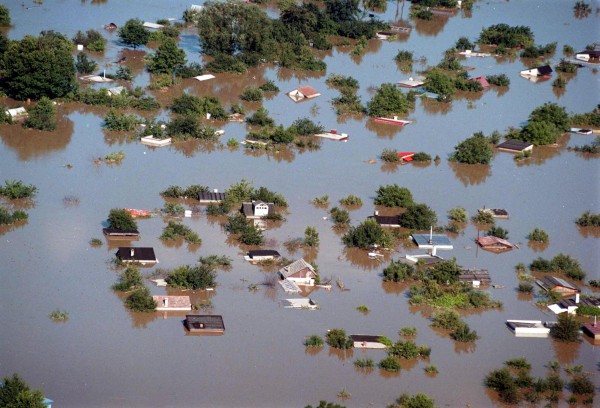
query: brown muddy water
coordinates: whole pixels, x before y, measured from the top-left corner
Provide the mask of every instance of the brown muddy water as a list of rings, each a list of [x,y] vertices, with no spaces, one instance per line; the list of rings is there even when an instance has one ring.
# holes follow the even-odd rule
[[[584,365],[599,385],[600,348],[587,341],[567,346],[548,339],[515,338],[505,327],[505,319],[555,319],[548,311],[535,305],[536,298],[517,295],[515,265],[564,252],[579,260],[591,279],[600,279],[598,232],[578,228],[573,220],[585,210],[600,211],[599,161],[565,149],[591,142],[592,136],[566,135],[558,147],[537,149],[531,160],[517,164],[510,153],[497,153],[490,166],[450,165],[446,159],[458,142],[480,130],[487,134],[521,124],[533,109],[548,101],[564,106],[571,113],[589,112],[598,104],[599,75],[589,67],[581,68],[561,93],[554,93],[551,81],[531,83],[517,73],[535,62],[518,59],[471,58],[464,61],[473,76],[506,73],[512,82],[507,91],[488,90],[478,97],[460,98],[449,104],[421,100],[409,117],[414,123],[402,129],[373,123],[365,118],[337,118],[329,101],[338,94],[323,83],[331,73],[355,76],[361,83],[359,94],[365,103],[381,83],[401,81],[425,66],[416,62],[413,73],[402,73],[392,59],[399,49],[409,50],[433,66],[461,35],[474,41],[483,27],[498,23],[531,26],[538,44],[557,42],[556,64],[566,43],[578,50],[598,39],[598,2],[589,16],[578,20],[573,14],[571,1],[479,1],[472,11],[429,23],[406,21],[414,30],[395,41],[371,41],[363,57],[350,56],[353,47],[338,47],[322,56],[328,65],[327,74],[291,72],[269,66],[257,68],[245,76],[223,75],[206,82],[185,81],[169,93],[152,92],[163,105],[182,92],[217,95],[226,104],[234,103],[243,88],[272,78],[282,91],[262,103],[276,121],[288,127],[296,118],[307,117],[351,136],[347,144],[324,140],[320,150],[259,153],[191,142],[158,149],[147,148],[123,135],[102,131],[101,125],[106,109],[61,105],[59,131],[41,134],[14,126],[0,126],[0,180],[17,179],[39,186],[38,196],[28,204],[29,222],[0,230],[0,376],[20,373],[32,387],[40,388],[61,407],[300,407],[323,400],[338,401],[337,394],[345,388],[352,396],[342,403],[352,407],[383,407],[403,393],[427,392],[442,407],[483,407],[500,405],[481,383],[485,375],[508,358],[525,356],[533,363],[533,375],[545,375],[547,361]],[[181,315],[130,313],[110,287],[118,275],[109,265],[118,244],[104,242],[101,248],[90,248],[89,239],[101,236],[102,225],[111,207],[154,209],[165,205],[158,193],[170,185],[202,184],[222,190],[243,178],[283,194],[290,204],[285,223],[266,232],[268,246],[293,259],[304,255],[316,261],[323,276],[342,280],[349,292],[316,290],[309,295],[322,306],[316,311],[282,309],[278,300],[290,297],[279,288],[249,292],[248,284],[264,282],[272,272],[243,262],[245,250],[225,235],[217,221],[203,215],[182,220],[202,237],[202,246],[190,247],[184,243],[166,245],[158,239],[166,220],[159,217],[139,221],[141,238],[135,245],[154,247],[163,269],[196,262],[199,256],[215,254],[233,257],[233,269],[218,274],[218,286],[213,293],[193,293],[194,302],[212,300],[214,314],[222,314],[227,330],[223,336],[203,337],[185,335]],[[497,222],[521,248],[498,255],[475,249],[476,228],[471,224],[453,240],[455,250],[439,254],[469,268],[487,268],[501,289],[488,289],[492,296],[505,304],[502,309],[465,314],[466,321],[481,336],[474,344],[460,345],[429,326],[430,311],[408,305],[407,286],[382,283],[380,274],[385,264],[369,259],[363,251],[345,250],[325,211],[308,203],[314,197],[329,194],[332,205],[350,193],[362,197],[363,206],[350,212],[355,225],[373,213],[372,199],[378,186],[395,183],[409,188],[417,201],[429,204],[444,224],[447,210],[463,205],[471,215],[481,206],[507,208],[511,219]],[[46,1],[39,5],[28,0],[7,2],[14,24],[7,34],[15,39],[51,28],[72,37],[77,30],[98,29],[110,21],[120,25],[134,16],[149,21],[182,15],[187,1]],[[385,352],[356,350],[341,354],[326,347],[319,351],[305,351],[303,338],[338,326],[350,333],[382,334],[393,339],[404,325],[418,328],[416,342],[433,348],[429,361],[403,362],[404,369],[398,375],[356,371],[352,362],[359,356],[382,360]],[[427,152],[443,158],[438,165],[392,167],[376,159],[384,148]],[[321,243],[318,251],[289,253],[282,244],[288,239],[301,237],[307,224],[317,227]],[[122,53],[115,34],[102,31],[110,43],[105,55],[93,55],[109,73]],[[295,105],[284,93],[302,84],[312,84],[323,96]],[[190,61],[199,61],[199,46],[193,30],[184,32],[181,41]],[[550,244],[544,248],[527,246],[526,235],[536,226],[550,234]],[[127,53],[137,75],[135,85],[146,86],[150,80],[140,61],[143,53]],[[217,123],[227,132],[223,139],[243,140],[248,130],[242,123]],[[408,8],[390,1],[383,19],[408,19]],[[122,149],[126,157],[120,165],[94,164],[94,159]],[[56,308],[69,312],[67,323],[53,323],[47,315]],[[423,372],[425,364],[436,364],[440,372],[432,378]],[[392,258],[417,249],[400,245]],[[148,283],[155,294],[177,293]],[[64,204],[66,195],[79,198],[79,205]],[[365,315],[355,309],[363,303],[372,310]],[[157,267],[142,269],[150,275]],[[259,105],[245,105],[250,112]]]

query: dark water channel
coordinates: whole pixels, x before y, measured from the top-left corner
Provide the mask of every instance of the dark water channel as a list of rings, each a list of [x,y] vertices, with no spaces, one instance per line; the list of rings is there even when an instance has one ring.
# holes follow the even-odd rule
[[[408,49],[434,66],[461,35],[474,41],[483,27],[498,23],[530,26],[539,45],[557,41],[557,51],[550,61],[558,63],[565,43],[578,50],[599,39],[598,2],[592,2],[592,15],[576,20],[570,1],[478,1],[472,12],[427,23],[409,21],[413,32],[392,42],[372,40],[364,56],[351,57],[352,47],[338,47],[322,56],[329,66],[325,75],[260,67],[243,76],[221,75],[209,82],[185,81],[169,93],[152,92],[163,106],[181,92],[216,95],[227,105],[237,102],[242,88],[273,79],[282,91],[263,103],[277,123],[289,126],[296,118],[307,117],[351,136],[347,144],[324,140],[319,151],[254,153],[226,148],[225,141],[232,137],[242,142],[248,130],[240,123],[217,124],[226,131],[222,146],[189,142],[155,150],[100,128],[107,109],[61,105],[59,129],[53,133],[39,133],[14,126],[0,126],[0,181],[17,178],[39,187],[26,225],[0,230],[0,376],[19,372],[31,386],[42,388],[58,407],[300,407],[323,399],[333,401],[343,388],[352,395],[344,404],[354,407],[385,406],[403,393],[427,392],[442,407],[481,407],[499,404],[482,384],[483,376],[509,358],[526,356],[533,364],[533,375],[545,375],[547,361],[584,365],[598,386],[600,349],[587,341],[566,346],[547,338],[516,338],[505,328],[505,319],[555,319],[552,313],[535,305],[536,298],[517,295],[515,265],[564,252],[579,260],[591,279],[600,279],[598,232],[579,229],[573,220],[585,210],[600,211],[599,161],[565,149],[591,142],[593,136],[565,135],[558,147],[537,149],[530,161],[516,163],[510,153],[497,153],[490,166],[451,165],[446,159],[458,142],[481,130],[487,134],[521,124],[533,109],[548,101],[564,106],[571,113],[588,113],[599,103],[599,74],[588,66],[579,70],[561,93],[555,93],[551,81],[532,83],[518,76],[532,61],[472,57],[462,64],[474,67],[471,76],[505,73],[512,82],[506,93],[491,89],[475,97],[459,98],[447,105],[421,100],[409,117],[414,123],[401,129],[372,123],[365,118],[337,118],[329,101],[339,93],[323,83],[332,72],[358,78],[362,102],[367,102],[381,82],[396,82],[415,73],[401,73],[393,59],[399,49]],[[153,209],[165,206],[159,192],[171,185],[201,184],[222,190],[243,178],[283,194],[290,204],[285,224],[265,232],[269,245],[289,258],[304,256],[317,262],[323,276],[342,280],[350,292],[315,290],[310,296],[322,306],[318,311],[282,309],[278,301],[289,297],[280,288],[250,292],[247,285],[261,282],[271,273],[242,261],[246,249],[229,240],[217,222],[204,215],[182,220],[202,237],[202,246],[166,245],[158,238],[166,221],[159,217],[140,221],[141,240],[134,244],[154,247],[163,269],[196,262],[199,256],[215,254],[233,257],[233,269],[219,273],[215,292],[192,294],[195,302],[211,299],[214,313],[223,315],[227,333],[217,337],[188,336],[182,326],[183,315],[130,313],[110,287],[118,276],[109,264],[118,244],[90,248],[89,239],[101,236],[102,223],[112,207]],[[428,203],[444,224],[447,210],[462,205],[471,215],[481,206],[507,208],[511,219],[497,222],[521,248],[499,255],[475,249],[476,227],[470,223],[453,241],[455,250],[439,254],[468,268],[487,268],[501,289],[488,289],[494,298],[505,303],[502,309],[465,314],[465,320],[481,337],[474,343],[462,346],[429,326],[430,311],[409,306],[405,286],[382,284],[380,274],[385,264],[369,259],[363,251],[346,251],[323,210],[308,204],[314,197],[328,194],[333,205],[350,193],[361,197],[364,205],[350,214],[355,225],[373,213],[372,199],[378,186],[395,183],[410,188],[416,201]],[[109,38],[109,48],[103,55],[92,55],[110,72],[122,52],[115,35],[101,30],[108,21],[120,25],[133,16],[148,21],[182,15],[188,1],[44,1],[41,6],[27,1],[8,1],[14,27],[7,32],[14,40],[50,28],[72,37],[77,30],[98,29]],[[405,362],[399,375],[357,371],[352,362],[360,356],[380,361],[386,353],[376,350],[338,353],[326,347],[318,352],[306,352],[302,339],[338,326],[350,333],[380,334],[395,339],[403,326],[417,327],[416,342],[433,348],[429,361]],[[376,159],[384,148],[429,152],[442,158],[438,165],[389,167]],[[288,252],[282,242],[302,235],[307,224],[317,227],[321,243],[316,253]],[[302,84],[311,84],[323,94],[312,101],[295,104],[284,93]],[[537,226],[551,235],[547,248],[528,247],[526,235]],[[129,53],[138,85],[147,86],[150,78],[143,70],[143,52]],[[181,40],[190,61],[199,61],[199,45],[192,29]],[[121,165],[95,164],[93,159],[121,149],[126,155]],[[53,323],[47,315],[56,308],[69,311],[67,323]],[[440,373],[432,378],[422,370],[426,364],[436,364]],[[398,10],[391,1],[383,18],[393,20]],[[392,258],[418,250],[400,245]],[[149,284],[154,294],[178,293]],[[80,204],[65,206],[64,197],[74,195]],[[355,309],[363,303],[372,310],[365,316]],[[245,105],[250,112],[259,105]],[[425,66],[415,63],[415,72]]]

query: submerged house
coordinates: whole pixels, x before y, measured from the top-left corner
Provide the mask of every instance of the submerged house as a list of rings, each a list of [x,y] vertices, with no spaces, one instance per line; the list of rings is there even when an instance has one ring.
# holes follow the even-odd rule
[[[399,215],[385,216],[379,215],[377,211],[376,211],[374,215],[370,217],[368,217],[374,219],[377,223],[378,224],[383,227],[398,228],[400,227],[399,220]]]
[[[317,91],[312,87],[312,86],[309,85],[305,86],[299,87],[287,93],[289,97],[296,102],[299,102],[303,100],[310,99],[320,96],[321,94]]]
[[[504,219],[508,219],[509,217],[508,211],[504,209],[493,208],[487,209],[485,207],[481,209],[478,209],[478,212],[484,212],[489,213],[491,214],[493,218]]]
[[[520,72],[521,77],[522,76],[539,77],[550,77],[553,71],[551,67],[548,65],[543,65],[545,66],[541,66],[527,69]]]
[[[349,336],[353,343],[353,348],[374,349],[385,349],[386,347],[380,340],[381,336],[373,335],[365,335],[359,334],[361,335],[351,335]]]
[[[126,88],[123,86],[116,86],[118,87],[114,87],[107,90],[108,95],[111,96],[115,96],[120,95],[124,92],[126,92]]]
[[[551,325],[547,322],[543,322],[539,320],[507,320],[506,323],[508,327],[512,330],[517,337],[545,337],[549,334]]]
[[[581,305],[593,307],[600,309],[600,297],[581,297],[578,292],[575,296],[563,298],[557,304],[548,305],[548,308],[556,314],[566,313],[571,314],[575,314],[577,308]]]
[[[304,259],[300,258],[300,259],[280,269],[279,272],[282,278],[282,279],[290,281],[298,285],[314,285],[317,274],[312,265],[306,262]]]
[[[280,253],[275,250],[250,250],[246,256],[245,255],[245,260],[254,263],[273,260],[280,258]]]
[[[541,288],[546,291],[553,291],[563,295],[574,295],[581,292],[579,288],[563,279],[557,277],[551,276],[545,276],[545,277],[536,281],[536,283]]]
[[[216,189],[212,192],[199,192],[196,198],[200,203],[218,203],[222,202],[225,198],[226,197],[226,193],[222,192],[218,192]]]
[[[266,203],[262,201],[253,201],[251,202],[244,202],[242,205],[242,212],[247,219],[259,219],[267,216],[274,211],[274,203]]]
[[[487,80],[485,76],[479,76],[471,79],[469,80],[474,81],[480,83],[484,89],[490,87],[490,85]]]
[[[28,114],[27,110],[23,107],[17,107],[19,108],[14,108],[6,110],[6,113],[13,121],[26,118]]]
[[[112,228],[103,228],[103,231],[102,229],[104,235],[110,238],[119,238],[132,239],[139,238],[139,231],[136,229],[127,230],[123,230]]]
[[[491,284],[491,278],[488,270],[482,270],[466,269],[461,271],[458,277],[459,281],[465,284],[471,285],[474,287],[478,287],[481,285],[487,285]]]
[[[155,310],[162,311],[188,311],[192,310],[192,305],[189,296],[170,296],[156,295],[152,297],[157,306]]]
[[[508,241],[508,240],[493,236],[489,236],[481,237],[477,238],[476,242],[482,249],[500,252],[507,251],[517,247],[513,244]]]
[[[509,139],[498,145],[495,147],[500,150],[509,152],[514,153],[524,153],[528,151],[531,152],[533,149],[533,144],[511,139]]]
[[[575,58],[578,60],[586,62],[593,62],[597,63],[600,62],[600,50],[588,50],[580,52],[579,52],[575,54]]]
[[[594,342],[600,341],[600,323],[598,323],[595,319],[594,323],[585,323],[582,328],[584,333],[589,336],[594,340]]]
[[[443,250],[452,250],[453,246],[448,236],[444,234],[435,234],[431,233],[427,234],[418,234],[414,233],[410,235],[414,241],[420,249],[428,249],[432,250],[436,249]]]
[[[153,264],[158,263],[153,247],[119,247],[115,255],[121,262],[126,263],[138,263],[142,265]]]
[[[223,319],[221,315],[186,315],[186,320],[185,318],[184,324],[187,329],[190,333],[205,334],[223,334],[225,330]]]
[[[309,298],[300,298],[298,299],[285,299],[281,300],[281,303],[284,308],[307,309],[310,310],[315,310],[319,308],[318,304]]]

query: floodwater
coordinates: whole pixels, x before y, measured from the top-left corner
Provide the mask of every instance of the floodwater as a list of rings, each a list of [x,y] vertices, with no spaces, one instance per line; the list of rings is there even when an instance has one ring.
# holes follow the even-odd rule
[[[381,83],[403,80],[426,66],[415,62],[413,73],[402,73],[392,59],[400,49],[409,50],[433,66],[461,35],[474,41],[483,27],[498,23],[531,26],[537,44],[558,43],[552,62],[559,62],[565,43],[578,50],[598,39],[598,2],[588,17],[576,19],[570,1],[477,1],[472,12],[426,22],[408,22],[414,30],[394,42],[371,41],[364,55],[351,57],[352,46],[341,46],[321,55],[328,64],[327,73],[313,74],[260,66],[244,76],[222,75],[208,82],[185,81],[169,93],[151,92],[164,107],[172,97],[185,91],[195,95],[215,94],[227,105],[237,102],[242,88],[272,79],[282,91],[262,103],[277,123],[289,126],[296,118],[307,117],[351,136],[347,144],[324,140],[320,150],[259,153],[224,147],[226,139],[244,140],[247,130],[242,123],[218,123],[226,132],[222,145],[190,142],[159,149],[148,148],[124,136],[100,129],[106,108],[61,105],[59,130],[50,134],[24,130],[17,125],[0,127],[0,181],[19,178],[40,188],[33,202],[16,204],[28,207],[29,222],[0,230],[0,328],[0,376],[20,373],[31,386],[42,389],[60,407],[300,407],[323,400],[342,402],[336,395],[345,388],[352,396],[342,403],[352,407],[385,406],[404,392],[430,394],[441,407],[497,406],[496,398],[482,384],[483,376],[509,358],[525,356],[533,363],[533,375],[544,375],[547,361],[583,365],[598,385],[600,350],[588,341],[566,346],[549,339],[516,338],[505,328],[505,319],[554,319],[550,312],[535,305],[536,298],[518,295],[515,264],[564,252],[579,260],[591,279],[600,279],[599,232],[578,228],[573,220],[585,210],[600,211],[599,160],[567,151],[567,147],[591,142],[592,136],[566,135],[558,147],[537,149],[530,160],[517,164],[510,153],[497,153],[489,167],[451,164],[446,160],[456,144],[479,130],[487,134],[521,124],[534,108],[550,101],[565,107],[569,113],[588,113],[598,104],[599,74],[587,66],[569,80],[564,92],[555,93],[550,81],[533,83],[519,77],[518,72],[536,62],[518,59],[471,58],[462,63],[473,68],[471,76],[506,73],[512,81],[508,90],[455,99],[450,105],[420,100],[409,117],[414,123],[402,129],[373,123],[364,118],[337,118],[329,101],[338,94],[323,83],[329,74],[351,75],[359,80],[361,100],[366,103]],[[226,255],[234,259],[232,270],[219,272],[217,290],[192,294],[194,302],[212,301],[212,313],[223,315],[227,332],[222,336],[202,337],[185,335],[181,315],[130,313],[110,287],[118,275],[109,265],[118,244],[105,242],[101,248],[90,248],[89,239],[100,236],[107,213],[114,207],[153,209],[165,206],[159,192],[171,185],[201,184],[222,190],[243,179],[283,194],[290,203],[285,223],[266,232],[267,245],[289,258],[304,256],[317,262],[322,276],[342,280],[349,291],[314,291],[310,295],[322,308],[316,311],[282,309],[277,300],[289,297],[279,287],[250,292],[247,285],[267,281],[273,272],[243,262],[244,249],[226,236],[217,220],[201,216],[182,220],[202,237],[202,246],[163,243],[158,238],[166,221],[160,217],[138,221],[142,237],[134,245],[154,247],[163,269],[194,263],[201,255]],[[385,263],[370,260],[363,251],[345,250],[325,211],[308,203],[315,197],[328,194],[332,205],[350,193],[362,197],[363,206],[350,212],[354,225],[373,213],[372,199],[378,186],[395,183],[410,188],[416,201],[428,203],[444,225],[447,210],[463,205],[471,215],[481,206],[507,208],[511,218],[497,222],[521,248],[499,255],[475,249],[476,227],[470,223],[453,241],[455,250],[439,254],[469,268],[487,268],[501,289],[489,289],[492,297],[505,303],[502,309],[465,314],[465,320],[481,337],[473,344],[461,345],[429,326],[430,310],[409,306],[406,285],[383,284],[380,275]],[[14,26],[7,33],[14,40],[50,28],[72,37],[77,30],[98,29],[110,21],[120,25],[134,16],[149,21],[182,15],[188,1],[46,1],[39,5],[28,0],[8,2]],[[381,334],[394,339],[404,325],[418,328],[416,342],[433,348],[429,361],[403,362],[404,369],[397,375],[357,371],[352,364],[357,357],[384,358],[383,351],[306,351],[303,337],[338,327],[349,333]],[[421,151],[442,157],[440,164],[396,166],[383,165],[377,158],[384,148]],[[317,251],[286,251],[283,242],[301,237],[307,224],[317,227],[321,243]],[[109,73],[122,53],[115,34],[102,31],[110,43],[105,55],[93,55]],[[312,84],[323,96],[295,105],[284,93],[302,84]],[[134,85],[147,86],[150,76],[143,71],[143,50],[125,53],[137,76]],[[537,226],[551,235],[548,247],[528,247],[525,235]],[[199,61],[199,46],[193,30],[184,32],[181,41],[190,61]],[[408,19],[408,7],[389,2],[384,19]],[[95,164],[94,159],[122,149],[126,157],[120,165]],[[56,308],[69,312],[67,323],[53,323],[47,315]],[[423,372],[425,364],[436,364],[440,373],[432,378]],[[400,244],[392,258],[417,250]],[[372,310],[365,315],[355,309],[363,303]],[[151,286],[154,294],[177,292]],[[79,202],[64,202],[67,196],[75,196]],[[248,112],[260,105],[245,104]],[[150,275],[157,267],[142,269]]]

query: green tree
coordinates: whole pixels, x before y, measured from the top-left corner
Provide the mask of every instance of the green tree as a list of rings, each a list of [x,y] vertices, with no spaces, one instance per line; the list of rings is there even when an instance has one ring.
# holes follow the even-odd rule
[[[380,186],[376,192],[376,196],[374,200],[374,205],[382,205],[388,207],[407,207],[414,204],[412,194],[408,188],[404,187],[400,187],[396,184],[391,185]]]
[[[414,204],[409,206],[404,213],[399,216],[399,223],[402,227],[417,230],[425,230],[436,224],[437,220],[436,213],[425,204]]]
[[[432,69],[428,72],[423,89],[425,90],[437,94],[440,100],[448,100],[456,91],[455,81],[452,77],[438,69]]]
[[[555,326],[551,327],[550,331],[550,335],[556,339],[562,342],[575,342],[579,341],[579,334],[580,324],[575,317],[567,313],[563,313],[558,315],[558,320]]]
[[[342,349],[348,349],[353,347],[353,341],[348,337],[343,329],[334,328],[328,331],[325,339],[328,345],[335,348]]]
[[[170,285],[175,288],[196,290],[200,289],[204,289],[216,286],[216,271],[209,265],[201,265],[195,266],[183,265],[171,271],[165,280]]]
[[[10,26],[11,22],[10,14],[10,10],[5,6],[4,5],[0,5],[0,26]]]
[[[467,214],[466,210],[462,207],[457,207],[448,211],[448,215],[449,219],[453,221],[462,223],[467,221]]]
[[[27,118],[23,124],[24,127],[37,129],[39,130],[52,131],[56,129],[56,109],[51,101],[46,97],[42,97],[36,105],[36,106],[31,109]]]
[[[319,244],[319,236],[318,232],[315,227],[309,226],[305,229],[304,235],[304,239],[303,241],[304,245],[311,247],[317,247]]]
[[[529,122],[542,122],[554,124],[559,131],[560,132],[567,132],[570,128],[570,118],[564,107],[559,106],[555,103],[548,102],[543,105],[533,110],[529,116]]]
[[[3,62],[5,69],[3,76],[5,80],[4,87],[7,94],[16,99],[23,100],[29,98],[38,99],[44,96],[51,98],[63,97],[77,88],[75,77],[75,66],[71,53],[72,45],[71,41],[62,35],[51,31],[43,31],[38,38],[29,35],[18,41],[12,41],[4,54]]]
[[[390,406],[390,408],[436,408],[435,401],[431,398],[424,394],[418,393],[412,396],[407,394],[403,394],[396,400],[396,404]]]
[[[38,390],[33,390],[21,379],[19,375],[15,373],[12,377],[4,377],[0,383],[0,406],[8,408],[45,408],[45,404],[43,403],[44,397],[42,391]]]
[[[464,141],[455,146],[455,150],[450,159],[461,163],[472,164],[489,164],[493,156],[493,151],[487,138],[480,131]]]
[[[560,132],[554,124],[550,122],[535,120],[537,121],[531,121],[522,128],[515,138],[519,140],[531,143],[535,145],[544,145],[556,143],[556,142],[560,135]]]
[[[131,46],[135,49],[141,45],[146,45],[149,40],[149,31],[143,26],[143,22],[139,19],[130,19],[118,30],[118,34],[121,42],[127,46]]]
[[[543,243],[545,243],[549,241],[549,237],[548,233],[543,230],[536,227],[527,236],[527,238],[531,241]]]
[[[440,284],[450,284],[458,282],[458,278],[461,272],[462,268],[461,266],[457,264],[455,259],[451,259],[453,260],[443,261],[438,263],[432,268],[428,271],[428,276]]]
[[[177,46],[175,39],[168,37],[163,40],[154,54],[148,57],[149,62],[148,65],[148,71],[155,73],[173,73],[175,69],[183,66],[186,64],[185,51]]]
[[[392,260],[388,266],[383,269],[383,281],[387,281],[400,282],[409,277],[412,277],[415,272],[415,270],[413,266],[406,263],[400,261],[396,261]]]
[[[359,0],[325,0],[325,9],[327,16],[336,22],[345,22],[354,20],[358,16],[359,12]]]
[[[152,297],[148,288],[144,287],[137,289],[126,298],[125,303],[128,308],[134,311],[139,312],[153,312],[156,308],[156,304]]]
[[[390,83],[383,83],[377,90],[375,95],[367,104],[368,115],[372,117],[386,116],[393,115],[404,114],[414,107],[414,98],[409,96],[401,91],[398,87]]]
[[[367,219],[362,223],[355,227],[351,227],[347,234],[342,237],[342,240],[347,247],[369,248],[374,245],[382,246],[382,247],[387,248],[391,247],[393,240],[391,233],[382,227],[373,219]]]
[[[37,187],[31,184],[29,185],[24,184],[21,180],[6,180],[4,187],[0,186],[0,195],[8,198],[9,199],[14,199],[29,198],[34,197],[37,192]]]
[[[503,239],[508,239],[508,231],[505,229],[501,227],[496,226],[492,226],[487,232],[487,236],[492,236]]]
[[[116,283],[112,286],[113,290],[126,292],[135,289],[143,287],[143,279],[137,267],[130,264],[120,275],[118,283]]]
[[[108,220],[109,228],[118,230],[123,231],[133,230],[137,230],[137,224],[131,214],[126,209],[112,208],[109,213]]]
[[[93,60],[89,59],[85,53],[81,52],[77,54],[75,66],[78,73],[86,74],[90,74],[97,68],[97,63]]]

